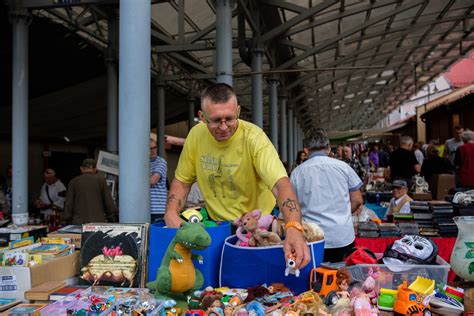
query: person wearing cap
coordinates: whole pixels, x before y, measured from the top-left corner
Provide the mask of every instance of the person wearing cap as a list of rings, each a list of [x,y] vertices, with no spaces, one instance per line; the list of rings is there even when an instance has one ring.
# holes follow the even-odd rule
[[[283,246],[285,261],[292,256],[296,263],[296,268],[302,269],[311,260],[309,248],[304,239],[299,204],[293,191],[285,169],[274,147],[262,129],[251,123],[239,119],[240,109],[235,92],[232,87],[224,83],[217,83],[206,88],[201,96],[201,108],[199,115],[201,122],[193,127],[187,136],[169,192],[165,220],[167,227],[179,227],[182,221],[179,214],[186,204],[186,198],[193,183],[197,181],[206,204],[206,208],[211,219],[218,220],[233,221],[245,213],[260,208],[265,215],[271,213],[275,205],[275,196],[286,224],[286,236]]]
[[[41,188],[40,195],[39,199],[35,201],[35,206],[46,216],[52,215],[54,211],[58,211],[62,212],[64,208],[66,190],[65,186],[56,175],[55,169],[50,168],[46,168],[43,174],[44,181],[45,181]]]
[[[85,159],[80,168],[82,174],[72,179],[69,184],[66,199],[64,214],[64,219],[67,224],[79,225],[91,222],[111,222],[115,221],[117,210],[107,185],[104,177],[97,174],[96,163],[95,159]]]
[[[407,214],[411,212],[410,205],[410,201],[413,201],[408,195],[408,183],[404,180],[399,179],[392,182],[392,190],[393,198],[391,199],[387,215],[402,214]]]
[[[328,157],[331,149],[329,139],[325,131],[319,128],[312,128],[306,132],[304,141],[309,153],[309,159],[295,169],[291,175],[291,182],[301,205],[301,211],[303,218],[306,222],[318,224],[324,232],[325,240],[324,261],[341,262],[345,253],[355,246],[355,233],[352,221],[352,215],[364,204],[360,189],[363,183],[354,170],[344,161]]]

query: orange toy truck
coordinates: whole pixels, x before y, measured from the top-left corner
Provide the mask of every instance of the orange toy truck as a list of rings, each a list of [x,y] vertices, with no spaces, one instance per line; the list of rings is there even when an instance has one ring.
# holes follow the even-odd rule
[[[336,292],[338,291],[338,286],[336,280],[336,276],[337,270],[333,269],[323,268],[325,267],[320,267],[312,270],[310,276],[310,289],[311,289],[320,295],[326,305],[335,305],[338,300],[338,296]]]
[[[419,314],[425,316],[430,316],[432,315],[429,304],[425,300],[426,296],[418,293],[408,288],[407,281],[403,281],[403,283],[399,285],[398,290],[397,296],[393,308],[393,312],[397,315],[412,315]]]

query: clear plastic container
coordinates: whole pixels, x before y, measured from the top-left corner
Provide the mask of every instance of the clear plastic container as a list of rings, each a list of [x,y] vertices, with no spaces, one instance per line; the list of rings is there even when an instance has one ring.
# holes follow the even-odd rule
[[[375,272],[377,272],[381,275],[376,279],[377,287],[380,288],[397,289],[400,284],[406,279],[410,285],[418,276],[435,280],[436,284],[447,284],[448,276],[450,269],[450,265],[444,259],[437,255],[437,265],[414,265],[410,264],[392,265],[389,266],[384,264],[360,264],[347,267],[351,275],[351,283],[356,282],[360,282],[361,285],[368,276],[370,267]],[[376,254],[377,258],[381,258],[384,254]]]

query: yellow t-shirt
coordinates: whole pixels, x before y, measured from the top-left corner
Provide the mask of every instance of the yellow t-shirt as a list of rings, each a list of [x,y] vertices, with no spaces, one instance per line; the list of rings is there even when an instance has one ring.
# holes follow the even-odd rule
[[[266,214],[270,213],[275,205],[275,199],[271,190],[279,179],[288,176],[273,145],[263,131],[253,124],[239,119],[238,128],[232,137],[225,141],[216,141],[208,129],[206,124],[201,123],[192,128],[187,138],[174,176],[181,182],[190,184],[197,180],[206,204],[207,210],[212,219],[232,221],[246,212],[259,208]]]

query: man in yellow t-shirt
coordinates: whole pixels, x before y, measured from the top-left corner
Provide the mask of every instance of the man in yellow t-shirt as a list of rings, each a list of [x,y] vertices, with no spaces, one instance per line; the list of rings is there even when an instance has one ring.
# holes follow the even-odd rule
[[[299,268],[304,267],[310,260],[309,249],[303,237],[301,226],[301,216],[300,207],[292,188],[284,167],[272,143],[260,128],[248,122],[239,119],[240,110],[234,90],[228,84],[220,83],[209,86],[201,95],[201,109],[199,116],[202,122],[191,130],[187,138],[170,188],[165,216],[167,227],[179,227],[182,221],[179,216],[179,212],[184,206],[192,183],[197,180],[206,204],[211,219],[233,221],[244,213],[259,208],[267,215],[274,208],[276,198],[287,225],[284,247],[285,258],[294,257]]]

